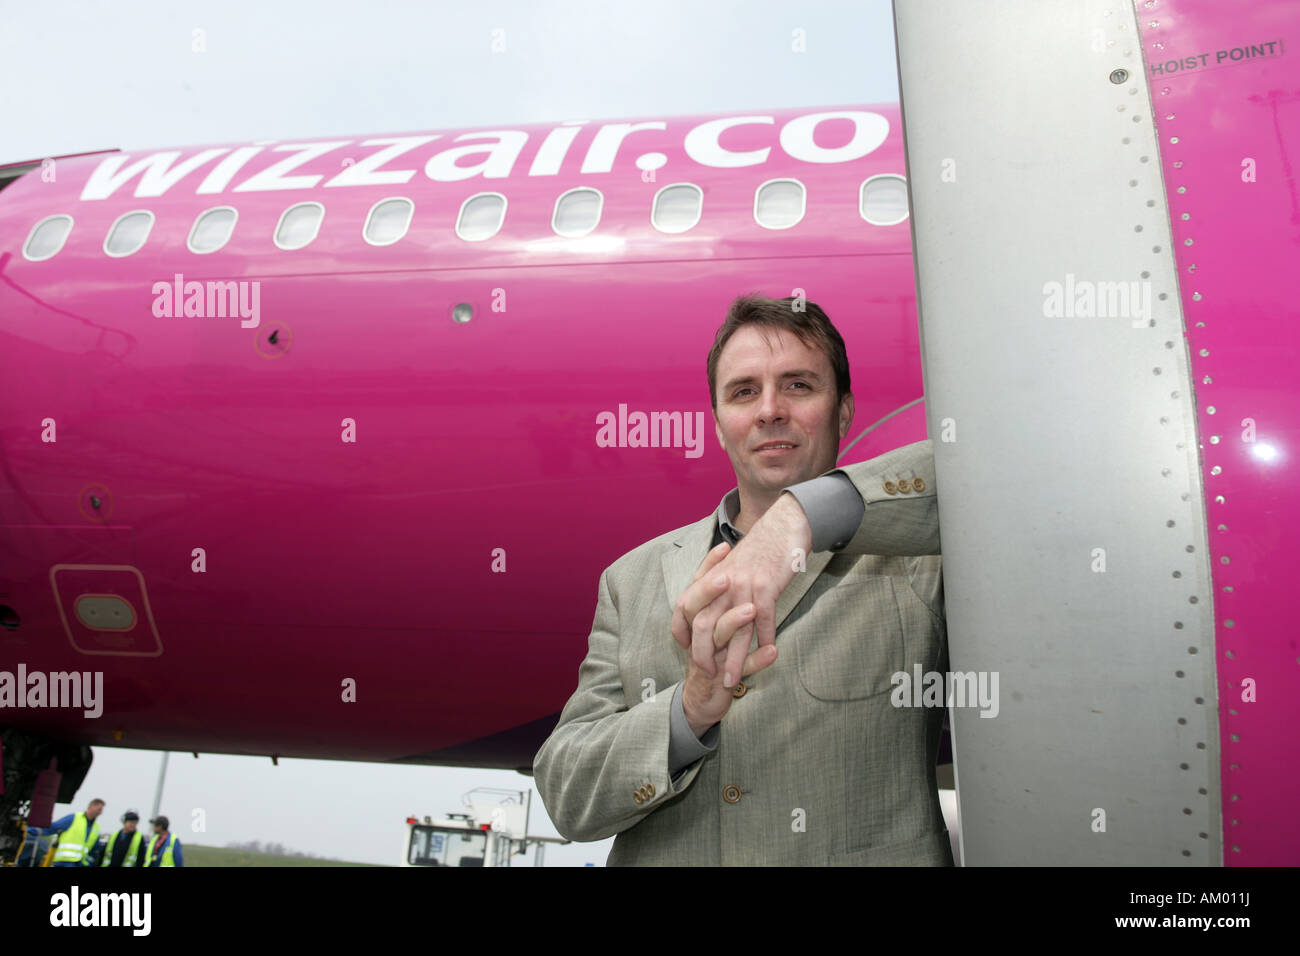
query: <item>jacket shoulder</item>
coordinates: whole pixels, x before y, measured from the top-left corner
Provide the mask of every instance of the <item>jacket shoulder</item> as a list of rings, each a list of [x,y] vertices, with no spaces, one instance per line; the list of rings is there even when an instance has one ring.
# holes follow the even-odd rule
[[[675,549],[677,543],[694,531],[698,533],[706,522],[712,522],[716,516],[711,514],[706,517],[673,529],[647,541],[625,553],[609,565],[603,572],[613,578],[634,573],[642,573],[647,565],[658,568],[664,554]]]

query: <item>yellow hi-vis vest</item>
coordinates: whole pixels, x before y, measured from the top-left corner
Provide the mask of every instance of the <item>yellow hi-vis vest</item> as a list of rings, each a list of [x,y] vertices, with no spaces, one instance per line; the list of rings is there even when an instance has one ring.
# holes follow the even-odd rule
[[[154,862],[154,854],[161,838],[155,836],[151,841],[146,860],[146,866],[154,866],[175,867],[173,850],[175,841],[174,835],[168,834],[159,862]]]
[[[98,824],[88,820],[84,812],[75,814],[72,824],[60,835],[56,853],[53,859],[53,863],[82,863],[98,840],[99,832]]]
[[[142,833],[137,829],[133,834],[122,863],[122,867],[133,867],[135,862],[142,839]],[[117,840],[125,831],[116,831],[109,839],[101,861],[101,867],[106,867],[110,865],[114,847]]]

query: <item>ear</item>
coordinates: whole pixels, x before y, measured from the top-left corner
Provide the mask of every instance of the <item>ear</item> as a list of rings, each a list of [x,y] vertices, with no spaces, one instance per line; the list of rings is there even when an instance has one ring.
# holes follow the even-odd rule
[[[854,415],[855,407],[853,396],[851,393],[845,395],[840,405],[840,439],[846,437],[850,429]]]

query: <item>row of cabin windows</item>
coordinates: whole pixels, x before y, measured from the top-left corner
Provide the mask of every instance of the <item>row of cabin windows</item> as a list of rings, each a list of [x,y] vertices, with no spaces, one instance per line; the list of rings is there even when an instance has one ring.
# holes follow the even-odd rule
[[[755,192],[754,217],[758,225],[771,229],[788,229],[802,220],[806,207],[806,189],[798,180],[785,179],[766,182]],[[671,234],[687,232],[701,220],[702,190],[694,184],[667,185],[658,191],[652,204],[651,223],[659,231]],[[879,175],[866,180],[860,188],[860,214],[872,225],[894,225],[908,218],[906,181],[898,175]],[[561,195],[555,204],[551,226],[557,236],[578,239],[591,233],[600,222],[604,197],[597,189],[576,188]],[[481,241],[495,236],[505,222],[506,198],[498,193],[480,193],[463,202],[455,228],[457,236],[466,241]],[[399,197],[380,200],[370,210],[363,228],[363,238],[372,245],[388,245],[399,241],[409,229],[415,206],[410,199]],[[320,202],[299,202],[281,215],[273,236],[276,247],[294,251],[308,246],[318,235],[326,211]],[[233,207],[223,206],[204,211],[194,220],[186,245],[194,253],[205,254],[220,250],[231,238],[239,214]],[[130,255],[145,245],[155,220],[154,214],[144,209],[125,213],[112,224],[104,243],[104,253],[112,258]],[[59,252],[71,232],[73,221],[68,215],[54,215],[35,225],[24,248],[25,258],[34,261],[49,259]]]

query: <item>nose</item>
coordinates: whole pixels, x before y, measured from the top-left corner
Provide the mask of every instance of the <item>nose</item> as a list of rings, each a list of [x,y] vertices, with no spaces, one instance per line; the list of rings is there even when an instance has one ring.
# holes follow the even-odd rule
[[[758,421],[763,424],[769,424],[787,421],[787,410],[785,397],[779,388],[771,388],[765,387],[762,394],[757,412]]]

